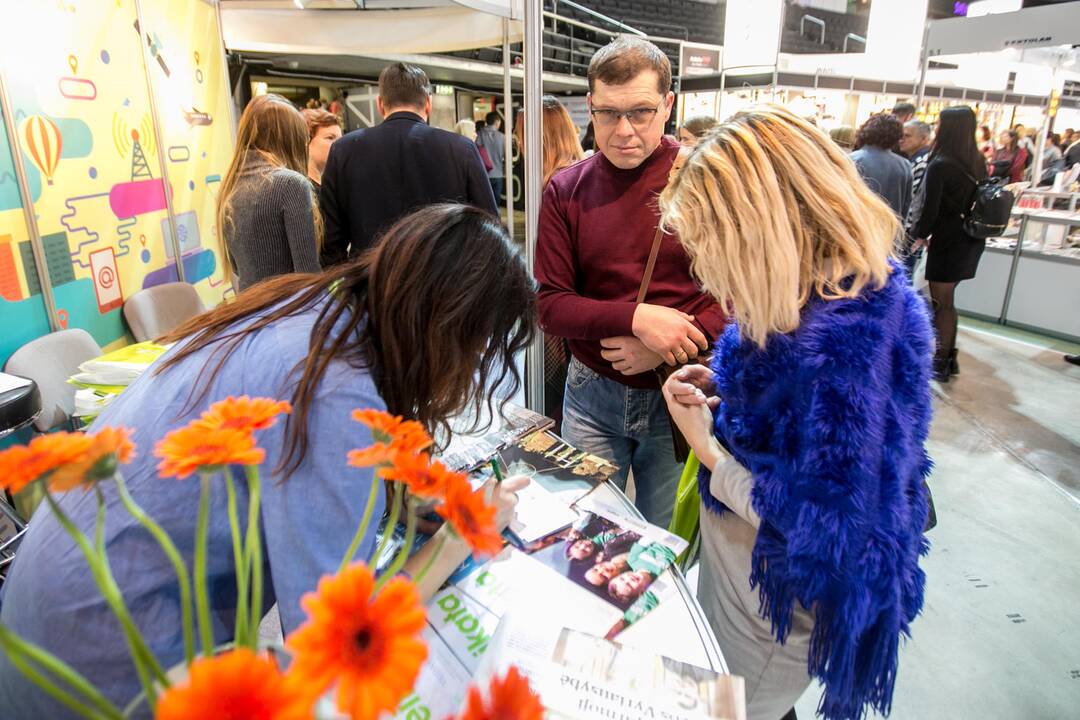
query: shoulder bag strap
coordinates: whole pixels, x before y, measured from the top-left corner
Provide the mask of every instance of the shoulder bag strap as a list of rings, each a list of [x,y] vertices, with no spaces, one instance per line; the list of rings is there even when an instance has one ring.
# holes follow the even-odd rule
[[[656,229],[650,251],[636,299],[637,304],[643,303],[651,281],[664,231],[658,218]],[[670,183],[685,162],[688,152],[685,148],[681,148],[678,153],[669,171],[668,182]]]

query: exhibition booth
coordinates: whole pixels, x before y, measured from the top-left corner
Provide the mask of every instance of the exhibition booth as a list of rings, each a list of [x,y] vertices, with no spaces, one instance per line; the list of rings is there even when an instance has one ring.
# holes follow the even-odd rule
[[[1038,188],[1023,182],[1010,226],[1004,237],[991,239],[976,278],[958,285],[956,303],[961,312],[998,322],[1072,340],[1080,339],[1080,319],[1072,309],[1080,300],[1080,215],[1077,210],[1076,174],[1060,173],[1050,188]],[[928,22],[923,52],[920,97],[932,97],[933,89],[924,87],[931,58],[954,59],[971,54],[992,65],[995,57],[1024,62],[1032,73],[1042,77],[1046,91],[1038,124],[1038,135],[1031,172],[1034,179],[1042,176],[1043,151],[1052,122],[1057,131],[1071,125],[1079,99],[1062,97],[1060,86],[1067,77],[1075,77],[1080,59],[1080,13],[1066,5],[1028,8],[1015,12]]]
[[[395,61],[425,66],[433,54],[499,47],[501,95],[462,92],[435,80],[432,126],[489,112],[524,112],[524,148],[543,148],[543,91],[581,89],[582,78],[544,73],[544,0],[324,0],[117,0],[97,3],[49,2],[0,13],[0,318],[0,470],[0,585],[14,577],[36,505],[58,524],[51,542],[72,542],[82,566],[63,577],[94,584],[120,650],[135,694],[118,702],[67,664],[0,624],[0,675],[14,668],[75,716],[111,720],[156,716],[161,699],[198,681],[198,669],[251,654],[254,670],[224,675],[217,692],[247,698],[246,679],[259,674],[272,719],[368,720],[450,718],[479,700],[473,689],[515,666],[525,670],[551,718],[669,718],[673,720],[747,720],[743,679],[733,676],[724,648],[686,575],[698,560],[700,491],[753,542],[751,590],[762,606],[739,611],[810,647],[793,675],[829,676],[842,658],[848,695],[880,710],[892,701],[897,641],[922,606],[924,577],[917,563],[835,606],[870,616],[871,595],[905,596],[877,619],[834,617],[830,648],[808,612],[834,601],[795,596],[796,582],[766,590],[770,563],[789,563],[787,530],[761,524],[755,496],[743,514],[717,496],[694,458],[683,466],[673,520],[664,528],[646,522],[610,459],[575,446],[544,415],[545,347],[541,331],[517,360],[525,382],[516,396],[504,398],[501,383],[480,389],[499,401],[429,427],[365,406],[324,422],[324,431],[371,438],[362,448],[334,435],[308,469],[316,490],[266,484],[266,438],[281,438],[310,399],[217,397],[200,416],[135,450],[121,427],[100,433],[94,421],[117,398],[157,402],[142,382],[186,346],[167,344],[169,332],[207,309],[235,307],[238,292],[224,267],[217,199],[236,146],[239,86],[271,82],[236,70],[229,54],[356,59],[346,112],[375,127],[378,69]],[[862,52],[812,57],[780,53],[784,1],[728,0],[724,46],[683,47],[676,118],[725,117],[760,102],[780,103],[824,129],[858,125],[902,101],[915,100],[917,118],[932,123],[947,106],[969,105],[982,126],[1040,128],[1033,174],[1038,178],[1046,136],[1057,120],[1080,117],[1080,93],[1062,94],[1066,82],[1079,82],[1080,15],[1042,7],[994,16],[926,22],[927,0],[876,2]],[[1008,231],[989,240],[977,277],[958,286],[957,307],[968,315],[1080,342],[1080,165],[1045,189],[1020,183]],[[890,497],[903,498],[904,518],[868,534],[869,522],[851,520],[881,566],[923,548],[929,459],[922,450],[931,418],[929,393],[920,393],[922,434],[904,448],[911,472],[889,467]],[[790,527],[822,529],[801,539],[806,581],[825,588],[848,566],[847,515],[824,502],[806,506]],[[539,234],[543,162],[519,166],[522,203],[506,193],[505,224],[524,212],[524,261],[532,273]],[[155,571],[168,576],[169,598],[124,597],[115,578],[136,565],[117,561],[127,542],[153,548]],[[808,421],[783,417],[783,443],[825,446],[858,404],[845,384],[838,421],[822,410],[817,433],[802,434]],[[374,307],[341,277],[311,293],[348,319]],[[297,342],[323,373],[344,344],[329,326]],[[154,455],[153,482],[145,511],[129,495],[124,468]],[[308,533],[351,520],[349,543],[318,548]],[[363,366],[366,397],[379,404],[389,364]],[[596,113],[610,128],[659,110],[632,107]],[[244,357],[243,377],[273,373],[271,351]],[[646,297],[664,231],[658,227],[637,303]],[[355,356],[371,350],[370,316],[355,326]],[[285,568],[321,566],[329,554],[337,573],[290,577]],[[765,437],[775,418],[746,413],[747,432]],[[429,589],[446,545],[463,551]],[[216,381],[230,351],[194,372]],[[521,152],[506,127],[504,176]],[[162,664],[154,653],[183,645],[183,661]],[[663,436],[679,453],[685,438],[664,420]],[[575,98],[569,110],[574,123],[591,118],[583,100]],[[345,395],[345,383],[316,397],[315,406]],[[771,556],[757,550],[759,524],[774,545]],[[494,72],[444,60],[446,72]],[[274,321],[291,321],[312,308],[297,304]],[[993,81],[981,82],[971,62],[993,67]],[[787,485],[766,500],[788,510]],[[912,531],[902,551],[884,536]],[[127,603],[154,618],[138,628]],[[858,646],[875,656],[874,661],[838,649]],[[471,412],[497,412],[491,423],[475,422]],[[281,608],[308,614],[299,628]],[[747,640],[774,651],[772,635]],[[825,480],[856,484],[855,473]],[[910,293],[899,272],[889,282]],[[397,361],[407,367],[426,347]]]

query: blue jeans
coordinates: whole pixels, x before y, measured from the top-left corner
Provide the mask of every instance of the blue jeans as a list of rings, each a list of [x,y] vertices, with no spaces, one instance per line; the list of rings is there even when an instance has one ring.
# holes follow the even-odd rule
[[[503,193],[504,185],[504,177],[489,177],[489,181],[495,198],[496,205],[499,205],[501,201],[501,197]]]
[[[630,388],[616,381],[599,375],[573,357],[569,363],[564,404],[562,435],[571,445],[609,460],[620,468],[610,479],[624,491],[632,467],[636,491],[635,504],[649,522],[666,529],[671,518],[682,468],[675,458],[669,418],[661,391]]]

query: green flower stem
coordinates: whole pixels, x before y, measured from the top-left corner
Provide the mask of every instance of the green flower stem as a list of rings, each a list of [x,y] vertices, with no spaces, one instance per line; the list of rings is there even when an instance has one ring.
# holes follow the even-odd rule
[[[423,567],[413,579],[414,582],[418,587],[441,553],[448,537],[445,534],[440,537],[435,550],[430,556]]]
[[[415,504],[406,500],[407,505],[406,518],[406,532],[403,546],[387,569],[377,580],[373,592],[377,593],[388,580],[398,574],[408,558],[415,540],[417,517]]]
[[[203,655],[208,658],[212,656],[214,643],[210,614],[207,581],[207,566],[209,510],[211,486],[211,477],[209,473],[199,472],[201,485],[196,528],[196,533],[193,564],[194,568],[196,611]]]
[[[24,640],[0,624],[0,647],[16,667],[43,690],[71,709],[87,717],[122,720],[121,712],[80,674],[60,659],[36,645]],[[82,701],[75,698],[36,670],[27,660],[35,664],[48,673],[58,678],[86,698],[95,709],[87,709]],[[60,695],[70,698],[74,704],[69,704]]]
[[[239,521],[235,485],[230,473],[227,469],[224,474],[228,506],[228,511],[232,540],[237,587],[237,605],[234,634],[234,640],[237,646],[248,646],[248,583],[249,575],[246,555],[243,549]]]
[[[191,586],[189,574],[183,558],[165,530],[144,511],[132,498],[120,473],[116,473],[115,478],[118,495],[122,503],[132,517],[136,519],[157,541],[173,566],[178,581],[182,616],[182,629],[186,663],[190,665],[194,657],[194,637]]]
[[[7,647],[0,643],[12,665],[33,682],[36,686],[73,712],[91,720],[100,720],[106,716],[97,711],[87,707],[68,692],[59,687],[29,664],[25,660],[20,654],[10,652]]]
[[[97,504],[94,537],[94,547],[102,569],[108,581],[109,592],[113,597],[113,603],[122,610],[121,624],[132,648],[131,650],[133,657],[137,651],[149,676],[148,686],[154,693],[148,697],[152,709],[155,705],[157,700],[155,681],[167,688],[170,684],[166,675],[147,645],[141,633],[128,612],[123,596],[112,574],[105,546],[105,537],[106,503],[100,485],[94,485]]]
[[[394,489],[392,503],[388,520],[385,527],[383,537],[371,561],[371,566],[375,567],[386,549],[395,530],[400,513],[400,508],[404,486],[400,483],[393,483]]]
[[[100,552],[96,550],[84,533],[78,529],[58,504],[49,491],[45,488],[44,497],[54,515],[80,549],[103,598],[116,616],[125,635],[135,668],[145,691],[150,698],[154,686],[149,673],[160,674],[161,681],[167,685],[167,680],[131,618],[124,603],[123,598],[109,569],[103,545],[104,503],[99,493],[95,535]]]
[[[338,568],[339,573],[343,571],[352,561],[367,531],[374,508],[377,495],[381,482],[378,477],[378,468],[376,468],[372,480],[366,507],[360,523],[356,532]]]
[[[253,650],[258,638],[258,631],[262,616],[262,595],[263,591],[262,570],[262,552],[259,517],[260,519],[261,481],[258,466],[246,466],[245,471],[249,489],[247,537],[245,549],[249,571],[251,575],[251,602],[249,615],[250,629],[247,637]]]

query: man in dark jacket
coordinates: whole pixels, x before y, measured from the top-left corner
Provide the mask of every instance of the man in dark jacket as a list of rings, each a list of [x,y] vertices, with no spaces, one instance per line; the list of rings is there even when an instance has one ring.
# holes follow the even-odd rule
[[[320,206],[325,226],[325,236],[321,259],[323,267],[344,261],[372,246],[380,233],[401,217],[422,206],[440,202],[465,202],[498,214],[485,168],[475,144],[465,137],[426,125],[432,107],[427,75],[419,68],[395,62],[380,73],[378,108],[384,120],[379,126],[351,131],[332,145],[322,179]]]

